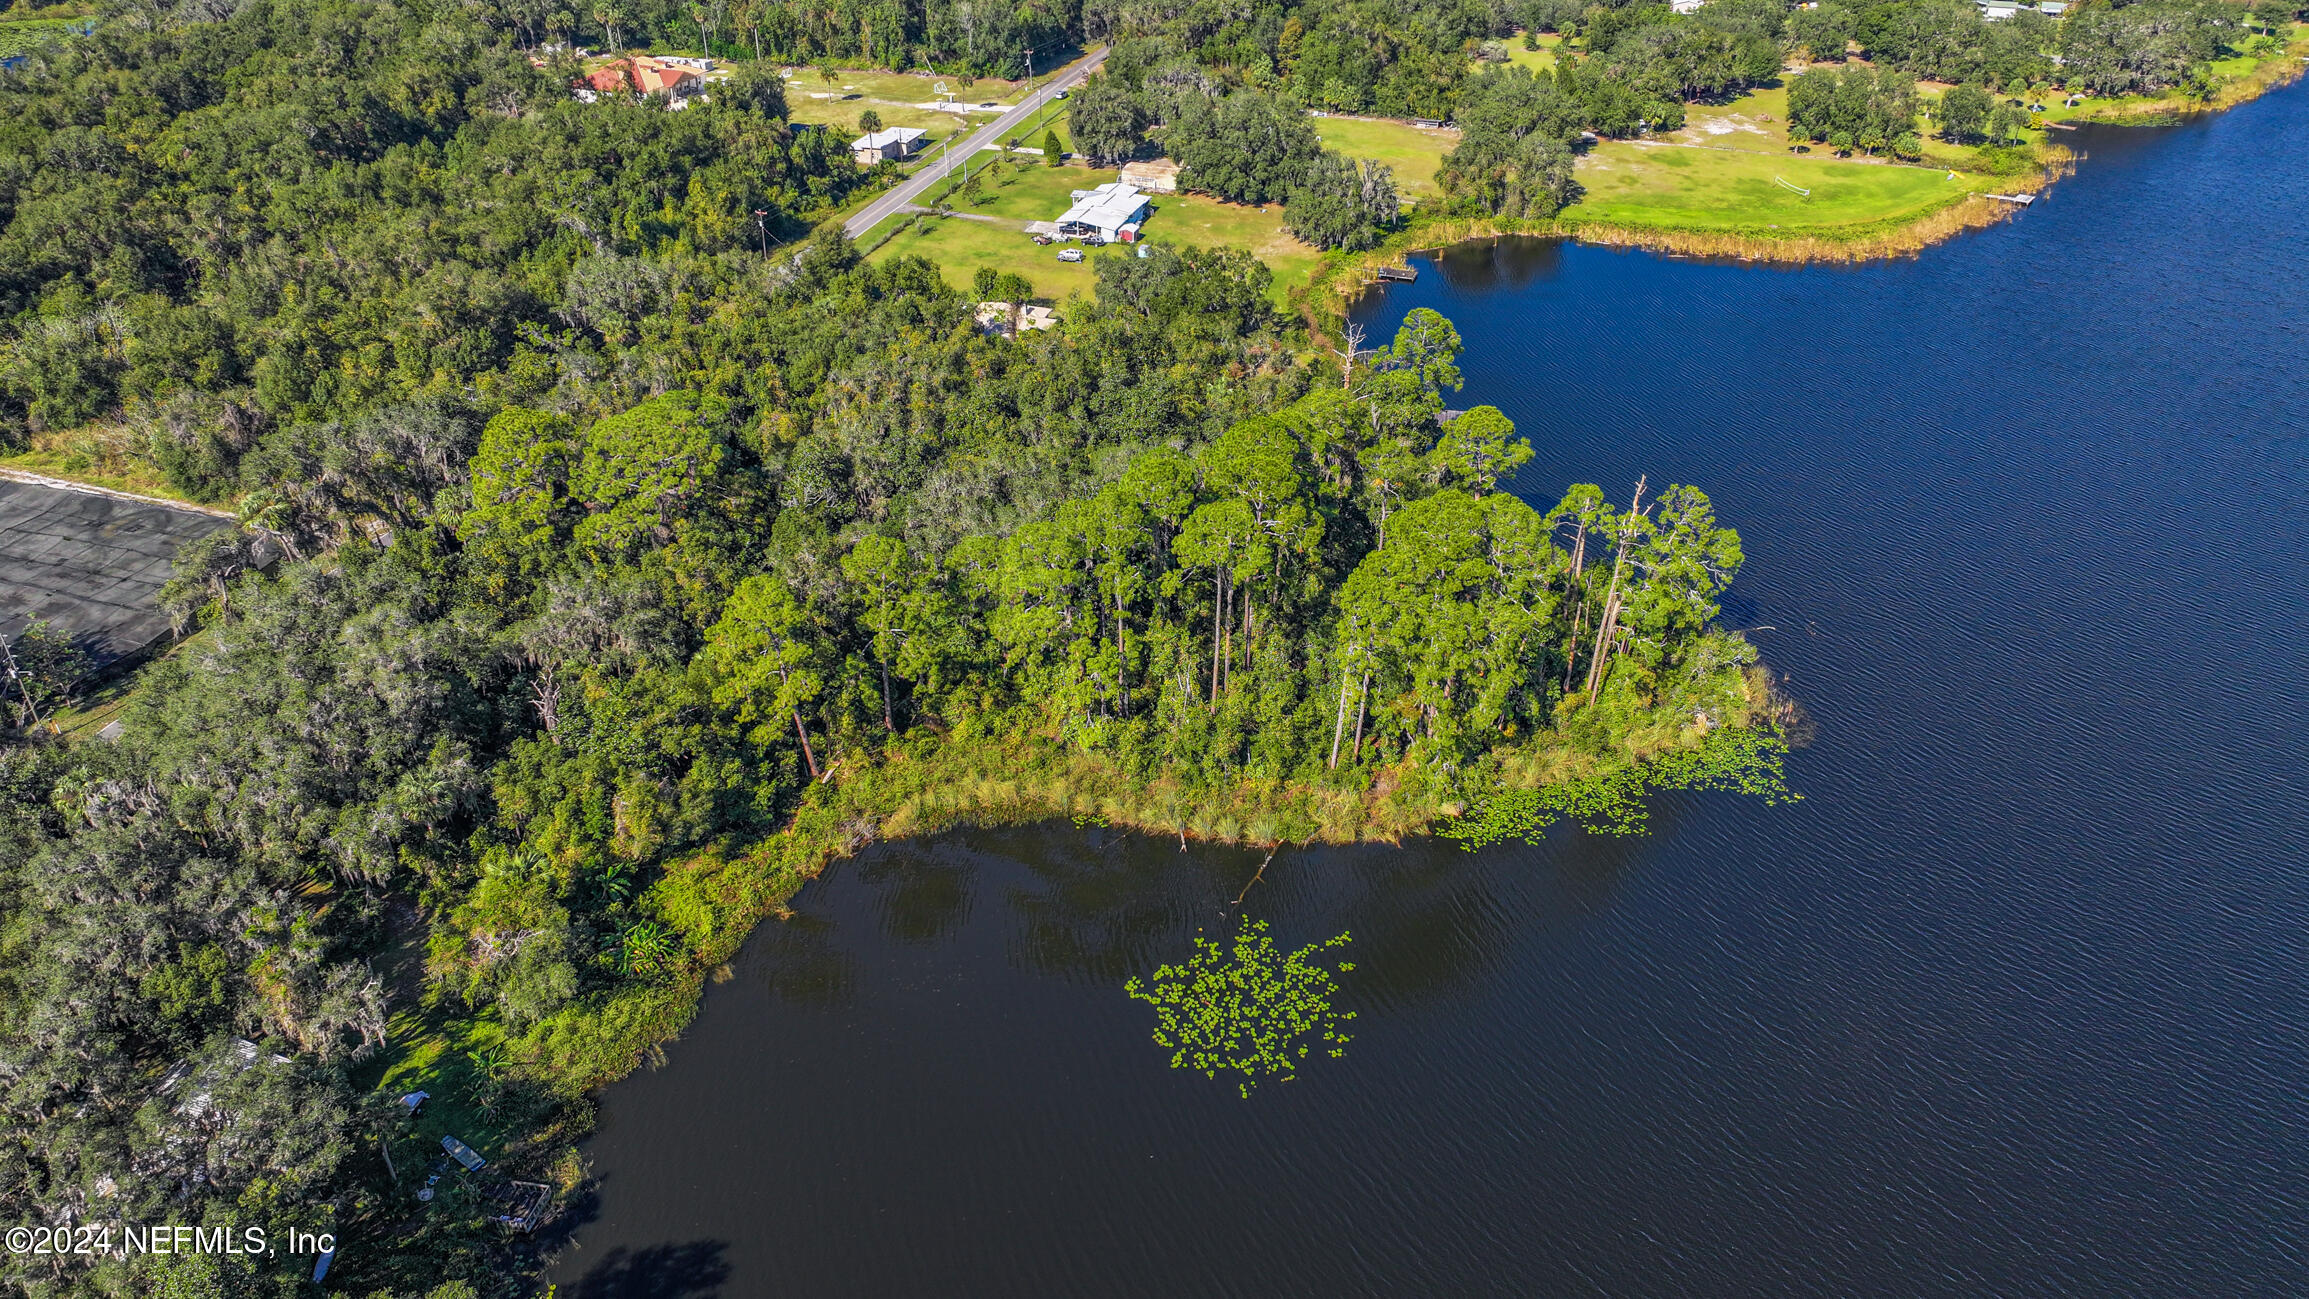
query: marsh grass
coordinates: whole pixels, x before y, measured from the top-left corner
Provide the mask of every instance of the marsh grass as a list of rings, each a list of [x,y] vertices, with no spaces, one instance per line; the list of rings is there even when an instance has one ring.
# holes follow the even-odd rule
[[[779,912],[803,883],[875,841],[925,836],[967,825],[1017,825],[1070,818],[1179,840],[1232,844],[1396,842],[1452,822],[1466,810],[1458,784],[1410,760],[1325,773],[1319,782],[1248,778],[1215,787],[1193,786],[1174,774],[1138,777],[1103,753],[1088,752],[1015,716],[968,720],[943,735],[921,730],[896,739],[879,752],[846,754],[837,779],[812,786],[787,828],[757,841],[714,845],[670,862],[640,898],[642,910],[683,938],[685,956],[651,981],[628,981],[568,1008],[506,1046],[518,1073],[571,1099],[631,1071],[689,1025],[709,974],[730,960],[758,921]],[[1596,780],[1691,753],[1717,753],[1724,731],[1771,725],[1783,707],[1760,669],[1728,677],[1713,723],[1696,723],[1687,713],[1636,718],[1603,743],[1584,731],[1548,731],[1487,764],[1475,817],[1521,787]],[[1644,788],[1680,787],[1672,771]]]
[[[1850,263],[1911,256],[1965,232],[1997,224],[2013,216],[2014,206],[1987,198],[1971,186],[1988,183],[1974,175],[1963,191],[1951,195],[1946,203],[1916,216],[1862,222],[1809,231],[1758,225],[1681,226],[1661,211],[1652,222],[1584,217],[1571,210],[1554,220],[1526,221],[1502,218],[1444,217],[1415,222],[1377,248],[1360,254],[1329,256],[1297,303],[1313,328],[1325,333],[1376,280],[1378,267],[1402,264],[1407,254],[1513,235],[1571,238],[1599,246],[1639,248],[1679,255],[1781,264]],[[2062,145],[2035,145],[2036,166],[2025,174],[1997,177],[1992,187],[2002,193],[2034,193],[2074,170],[2075,154]]]

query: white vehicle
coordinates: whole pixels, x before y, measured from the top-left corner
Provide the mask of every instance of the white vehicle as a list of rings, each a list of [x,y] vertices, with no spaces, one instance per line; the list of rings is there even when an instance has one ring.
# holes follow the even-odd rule
[[[1081,249],[1073,248],[1062,249],[1057,255],[1059,261],[1073,263],[1078,263],[1084,261],[1084,254]]]

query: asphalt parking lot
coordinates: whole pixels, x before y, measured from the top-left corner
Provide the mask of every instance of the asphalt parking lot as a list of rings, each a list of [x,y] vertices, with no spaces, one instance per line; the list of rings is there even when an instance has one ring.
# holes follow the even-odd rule
[[[158,607],[158,592],[170,577],[173,555],[185,543],[233,524],[215,515],[134,502],[94,493],[0,480],[0,634],[13,638],[30,620],[45,619],[55,628],[73,635],[98,669],[134,655],[169,636],[169,621]]]

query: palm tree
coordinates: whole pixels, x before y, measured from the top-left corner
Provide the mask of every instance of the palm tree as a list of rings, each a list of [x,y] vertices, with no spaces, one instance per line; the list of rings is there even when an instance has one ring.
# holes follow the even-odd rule
[[[300,560],[301,555],[289,530],[295,512],[291,504],[274,488],[259,488],[243,496],[236,509],[236,521],[243,530],[271,540],[279,545],[292,562]]]

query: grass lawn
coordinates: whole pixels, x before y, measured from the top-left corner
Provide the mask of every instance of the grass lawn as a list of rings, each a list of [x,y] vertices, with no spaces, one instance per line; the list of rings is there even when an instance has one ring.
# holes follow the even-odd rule
[[[1116,171],[1072,166],[1047,168],[1030,161],[1023,168],[996,168],[990,181],[977,204],[954,200],[957,210],[970,215],[924,219],[919,234],[908,225],[871,255],[876,260],[903,255],[925,256],[937,264],[949,283],[967,292],[979,266],[1023,274],[1035,285],[1036,297],[1059,301],[1072,294],[1090,295],[1095,283],[1092,258],[1132,255],[1127,245],[1085,249],[1086,260],[1076,264],[1057,261],[1058,246],[1036,247],[1023,230],[1028,221],[1056,219],[1071,202],[1071,192],[1116,179]],[[1275,271],[1273,296],[1279,304],[1287,301],[1290,289],[1307,281],[1320,258],[1317,251],[1281,231],[1282,207],[1273,204],[1265,212],[1196,195],[1157,195],[1144,233],[1151,244],[1241,247],[1252,252]]]
[[[1785,153],[1790,143],[1787,134],[1787,93],[1783,85],[1775,85],[1752,90],[1724,103],[1693,103],[1686,105],[1686,126],[1680,131],[1663,135],[1663,139],[1772,153]]]
[[[965,119],[957,115],[931,112],[925,109],[874,104],[862,99],[832,100],[795,99],[789,102],[789,119],[794,122],[824,125],[846,141],[859,135],[858,124],[860,114],[869,109],[878,113],[885,128],[916,127],[930,133],[926,148],[964,128]]]
[[[922,219],[920,233],[906,227],[871,255],[874,261],[902,255],[920,255],[938,264],[949,284],[967,292],[979,266],[1023,274],[1035,285],[1036,296],[1056,301],[1078,292],[1089,296],[1094,282],[1089,260],[1075,264],[1057,262],[1058,247],[1036,247],[1023,230],[1029,221],[1056,219],[1071,203],[1071,192],[1116,179],[1117,172],[1073,166],[1047,167],[1034,158],[1019,156],[1020,166],[1004,163],[991,166],[981,202],[969,203],[956,194],[950,201],[967,216]],[[1122,255],[1127,249],[1084,249],[1088,257]],[[982,153],[973,160],[973,166],[984,166],[997,155]],[[892,218],[910,225],[912,218]]]
[[[1145,226],[1148,241],[1159,244],[1235,247],[1250,251],[1275,272],[1270,295],[1278,305],[1288,304],[1290,291],[1309,282],[1322,254],[1282,229],[1284,207],[1269,204],[1264,213],[1255,207],[1225,203],[1200,195],[1176,194],[1155,197],[1156,213]]]
[[[968,293],[978,267],[985,266],[1000,272],[1020,272],[1033,284],[1035,298],[1060,302],[1072,295],[1091,296],[1095,283],[1090,259],[1128,254],[1123,247],[1087,249],[1085,262],[1073,264],[1056,261],[1057,247],[1036,247],[1021,230],[1022,222],[995,223],[958,217],[942,219],[925,217],[919,234],[907,228],[871,254],[875,262],[906,255],[922,256],[936,263],[949,284]]]
[[[959,131],[976,128],[994,119],[994,113],[959,114],[935,112],[927,107],[940,99],[934,89],[942,80],[956,101],[974,104],[984,102],[1013,103],[1024,91],[1024,83],[984,77],[966,89],[959,78],[871,71],[838,70],[832,82],[821,78],[814,68],[788,69],[788,101],[790,121],[823,125],[855,137],[860,114],[870,109],[879,115],[885,127],[918,127],[930,133],[925,149]]]
[[[986,102],[1015,103],[1023,92],[1025,83],[984,77],[965,87],[960,77],[872,70],[836,70],[832,82],[822,78],[814,68],[787,69],[789,99],[802,100],[813,94],[838,93],[854,94],[864,98],[927,104],[939,100],[935,87],[943,81],[955,101],[973,104]]]
[[[1606,141],[1581,158],[1576,175],[1588,194],[1561,215],[1566,220],[1707,231],[1778,230],[1787,234],[1823,233],[1919,217],[1974,189],[1994,187],[1988,178],[1949,179],[1945,171],[1819,158]],[[1809,198],[1780,186],[1776,178],[1811,191]]]
[[[1722,104],[1694,103],[1687,106],[1687,126],[1682,130],[1659,138],[1792,159],[1787,130],[1787,93],[1784,84],[1761,87]],[[1975,146],[1941,141],[1928,119],[1919,123],[1919,137],[1924,146],[1924,163],[1961,171],[1975,165]],[[1814,158],[1826,159],[1831,155],[1825,146],[1813,145],[1806,151]],[[2029,143],[2039,142],[2049,133],[2031,129],[2023,134]],[[1938,97],[1928,87],[1924,99],[1928,106]]]
[[[1438,192],[1433,178],[1443,155],[1457,145],[1460,132],[1447,128],[1420,128],[1397,122],[1326,117],[1313,122],[1325,147],[1352,158],[1375,160],[1392,167],[1397,192],[1405,198],[1426,199]]]
[[[1529,68],[1535,72],[1553,69],[1557,60],[1557,51],[1564,39],[1556,33],[1541,33],[1536,38],[1537,50],[1523,49],[1524,32],[1519,31],[1506,40],[1511,65]]]
[[[1039,121],[1032,119],[1012,132],[1010,138],[1016,138],[1021,146],[1040,149],[1044,147],[1046,134],[1054,132],[1059,138],[1061,151],[1072,152],[1072,142],[1063,105],[1056,105]]]

